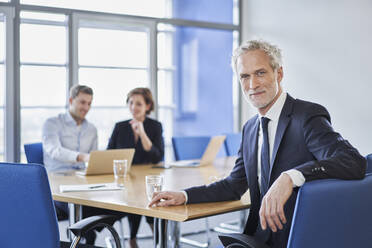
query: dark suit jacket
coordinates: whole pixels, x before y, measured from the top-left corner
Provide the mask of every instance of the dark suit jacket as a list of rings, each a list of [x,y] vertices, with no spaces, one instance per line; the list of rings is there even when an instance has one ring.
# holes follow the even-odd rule
[[[280,116],[275,139],[270,167],[270,187],[282,172],[295,168],[301,172],[307,181],[326,178],[353,179],[360,179],[364,177],[367,162],[363,156],[336,132],[332,128],[329,114],[323,106],[317,104],[295,99],[288,95]],[[249,216],[244,233],[254,235],[262,231],[259,222],[260,196],[257,175],[257,148],[259,124],[258,115],[247,121],[243,129],[241,146],[235,166],[229,176],[225,179],[207,186],[202,186],[186,189],[188,196],[188,203],[233,200],[238,200],[245,191],[250,188],[251,206]],[[298,189],[296,188],[284,207],[287,223],[282,230],[272,234],[273,247],[286,247],[290,229]]]
[[[129,125],[130,120],[125,121],[116,123],[108,145],[107,149],[134,148],[135,148],[135,152],[132,164],[157,163],[163,159],[164,153],[164,144],[162,134],[162,127],[161,123],[153,119],[147,117],[143,123],[144,129],[147,135],[152,143],[152,147],[150,151],[144,151],[140,137],[136,145],[134,139],[134,134],[130,124]]]

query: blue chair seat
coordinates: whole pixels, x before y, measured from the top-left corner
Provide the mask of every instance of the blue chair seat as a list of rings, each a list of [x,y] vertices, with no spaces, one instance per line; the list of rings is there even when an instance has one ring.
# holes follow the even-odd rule
[[[324,248],[335,247],[339,248],[362,247],[371,247],[371,240],[369,235],[372,233],[372,217],[371,213],[372,205],[371,191],[372,187],[372,175],[367,175],[363,180],[340,180],[332,179],[312,181],[304,184],[300,189],[298,194],[287,248]],[[221,235],[220,238],[226,247],[230,244],[243,244],[235,247],[248,247],[252,248],[267,247],[261,243],[253,244],[252,239],[256,242],[253,237],[246,238],[247,235],[242,234],[234,235]]]

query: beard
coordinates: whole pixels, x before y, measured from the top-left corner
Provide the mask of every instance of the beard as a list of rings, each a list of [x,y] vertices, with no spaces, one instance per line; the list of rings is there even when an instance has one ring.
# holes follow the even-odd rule
[[[268,88],[261,89],[258,91],[249,90],[247,91],[243,89],[243,93],[244,97],[249,104],[253,107],[259,109],[265,108],[271,104],[274,100],[278,94],[280,92],[279,87],[277,80],[275,80],[275,86]],[[253,99],[256,97],[250,95],[254,93],[262,92],[263,90],[264,94],[263,96],[258,96],[257,98],[259,99]]]

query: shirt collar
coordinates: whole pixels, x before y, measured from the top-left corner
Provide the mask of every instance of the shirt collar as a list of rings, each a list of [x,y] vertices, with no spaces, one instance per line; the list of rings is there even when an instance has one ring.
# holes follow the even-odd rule
[[[273,121],[278,121],[283,107],[286,100],[287,94],[287,93],[283,91],[280,95],[276,101],[267,112],[264,116],[262,116],[260,113],[259,116],[260,118],[263,117],[266,117]]]
[[[77,126],[77,124],[75,120],[72,116],[70,112],[68,110],[65,115],[65,121],[68,123],[73,124]],[[81,125],[81,126],[85,126],[86,122],[87,122],[86,119],[84,119]]]

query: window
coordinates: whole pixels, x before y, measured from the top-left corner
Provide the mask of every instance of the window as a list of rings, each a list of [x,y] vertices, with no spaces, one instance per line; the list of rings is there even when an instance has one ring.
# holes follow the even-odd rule
[[[149,87],[154,94],[156,105],[152,117],[162,122],[166,149],[166,159],[172,159],[171,137],[175,135],[205,135],[238,130],[238,88],[236,82],[230,83],[233,77],[228,64],[232,49],[238,38],[238,0],[219,0],[212,7],[207,0],[140,0],[136,1],[60,0],[21,0],[19,1],[5,1],[0,8],[0,90],[0,119],[0,159],[5,155],[6,161],[20,161],[25,161],[22,148],[25,143],[37,142],[41,140],[42,126],[46,119],[66,111],[68,106],[68,90],[70,86],[80,83],[90,85],[94,91],[93,105],[87,117],[99,130],[99,149],[105,149],[115,122],[131,118],[126,103],[126,94],[135,87]],[[214,92],[214,83],[219,82],[216,87],[225,89],[223,101],[218,100],[219,114],[214,112],[216,98],[223,98]],[[210,130],[210,121],[218,123],[218,129]],[[20,23],[12,21],[17,13],[20,17]],[[226,116],[220,122],[215,116]],[[207,106],[207,109],[200,110],[199,106]],[[215,49],[220,49],[216,59]],[[13,35],[19,28],[20,35]],[[18,68],[18,53],[20,59]]]
[[[212,5],[210,0],[173,0],[172,5],[172,14],[173,18],[200,21],[221,23],[228,24],[238,24],[239,20],[238,13],[238,0],[223,0],[213,1]]]
[[[117,22],[110,20],[99,22],[77,16],[77,22],[79,23],[78,34],[78,83],[87,85],[93,88],[94,94],[92,107],[86,118],[98,128],[98,143],[99,149],[106,149],[111,133],[116,122],[132,118],[126,104],[126,95],[132,89],[138,87],[150,87],[150,80],[149,67],[150,63],[149,38],[149,28],[145,25],[133,25],[133,23]]]
[[[177,103],[176,117],[174,123],[174,135],[178,136],[197,135],[213,135],[232,132],[234,131],[234,112],[233,89],[238,86],[233,83],[233,74],[230,64],[230,58],[232,53],[235,36],[233,31],[208,28],[178,26],[174,26],[174,52],[177,56],[175,63],[175,83],[177,87],[174,91],[176,95]]]
[[[21,12],[20,41],[20,63],[21,61],[20,74],[21,138],[21,151],[24,143],[41,142],[42,126],[46,119],[65,111],[66,107],[66,99],[68,87],[67,72],[67,23],[65,15],[47,15],[34,12]],[[22,152],[21,160],[25,162],[25,158]]]

